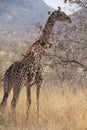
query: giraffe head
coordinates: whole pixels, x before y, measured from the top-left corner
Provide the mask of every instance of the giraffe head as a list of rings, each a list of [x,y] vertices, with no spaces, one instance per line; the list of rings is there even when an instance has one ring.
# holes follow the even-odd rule
[[[61,6],[60,8],[59,6],[57,11],[54,11],[54,19],[57,20],[62,21],[66,21],[70,23],[72,22],[70,17],[68,16],[67,15],[64,11],[61,11]]]

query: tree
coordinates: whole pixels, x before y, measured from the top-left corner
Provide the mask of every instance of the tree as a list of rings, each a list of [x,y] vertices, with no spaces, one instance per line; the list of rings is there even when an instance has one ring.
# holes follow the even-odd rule
[[[64,0],[64,4],[65,3],[68,1],[72,3],[76,3],[83,7],[85,7],[87,10],[87,0]]]
[[[53,31],[52,37],[53,45],[54,49],[47,54],[46,54],[49,58],[50,59],[50,63],[48,62],[49,67],[54,71],[57,77],[57,81],[59,82],[60,80],[60,83],[67,82],[73,85],[78,86],[86,86],[87,82],[87,43],[87,36],[86,38],[87,30],[87,25],[86,21],[87,17],[87,14],[85,9],[84,9],[75,13],[71,16],[72,22],[72,24],[63,23],[65,24],[60,23],[56,23],[55,27]]]

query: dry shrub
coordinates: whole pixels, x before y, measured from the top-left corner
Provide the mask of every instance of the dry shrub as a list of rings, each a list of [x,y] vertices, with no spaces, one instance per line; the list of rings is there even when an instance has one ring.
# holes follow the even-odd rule
[[[32,104],[30,109],[30,113],[28,122],[26,124],[26,91],[24,87],[20,95],[20,98],[19,98],[16,110],[16,118],[17,122],[14,128],[14,123],[12,120],[12,116],[11,112],[10,103],[12,96],[12,91],[8,100],[8,104],[5,110],[5,112],[3,118],[3,123],[0,127],[2,130],[6,129],[6,130],[10,129],[15,130],[37,130],[86,130],[87,128],[87,105],[86,98],[87,90],[83,90],[81,89],[74,92],[72,88],[71,90],[70,87],[66,87],[66,85],[65,84],[62,88],[52,87],[41,88],[40,99],[40,115],[39,124],[38,121],[37,117],[36,100],[36,91],[34,87],[32,90]],[[1,92],[0,94],[1,100],[2,98],[3,92]]]

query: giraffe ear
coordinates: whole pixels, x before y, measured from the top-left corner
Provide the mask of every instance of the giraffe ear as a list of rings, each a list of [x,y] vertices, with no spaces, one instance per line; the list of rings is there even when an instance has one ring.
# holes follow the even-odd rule
[[[61,7],[58,7],[58,12],[62,11],[61,10]]]
[[[40,43],[43,48],[45,46],[45,42],[42,42]]]

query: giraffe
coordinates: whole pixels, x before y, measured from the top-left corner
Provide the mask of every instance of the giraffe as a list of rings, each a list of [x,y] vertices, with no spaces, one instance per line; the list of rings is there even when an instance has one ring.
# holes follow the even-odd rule
[[[52,12],[49,17],[45,26],[39,39],[29,47],[26,53],[23,58],[22,58],[18,61],[17,61],[10,65],[8,69],[6,71],[4,75],[3,85],[4,93],[2,101],[0,105],[0,110],[4,110],[4,109],[6,106],[8,97],[12,88],[13,88],[13,97],[11,102],[11,106],[13,113],[15,113],[16,103],[17,105],[18,98],[20,94],[22,84],[25,83],[26,88],[27,92],[27,109],[26,113],[28,118],[29,113],[29,109],[31,105],[31,87],[35,84],[36,84],[37,96],[37,106],[38,118],[39,116],[39,98],[40,90],[43,78],[42,75],[42,71],[41,62],[42,58],[44,55],[46,50],[52,46],[52,45],[49,41],[52,30],[56,21],[69,21],[67,22],[71,23],[71,18],[68,16],[63,12],[62,12],[60,7],[59,6],[58,10]]]

